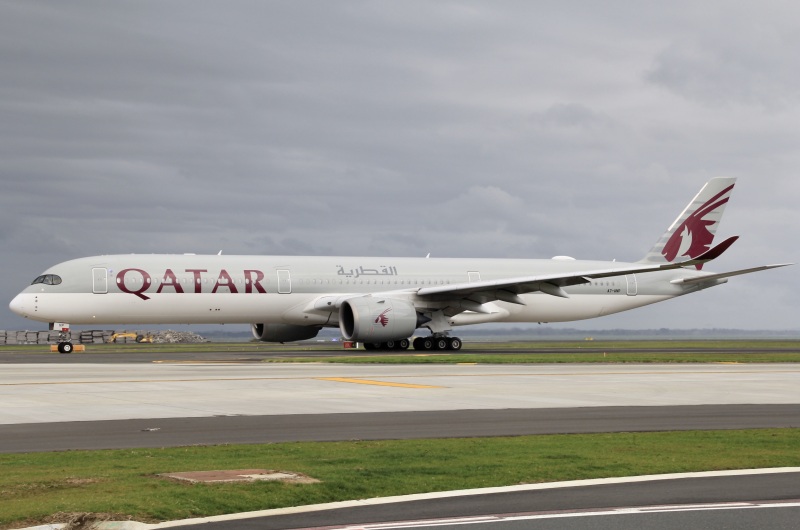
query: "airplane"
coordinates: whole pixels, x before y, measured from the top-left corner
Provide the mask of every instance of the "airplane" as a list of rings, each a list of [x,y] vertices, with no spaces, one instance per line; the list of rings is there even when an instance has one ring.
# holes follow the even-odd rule
[[[720,256],[739,236],[731,237],[712,247],[713,240],[736,179],[719,177],[709,180],[641,260],[632,262],[578,260],[564,255],[546,259],[384,258],[378,257],[219,255],[171,254],[94,256],[66,261],[47,269],[9,303],[11,311],[28,319],[50,323],[50,328],[67,332],[70,324],[251,324],[253,336],[262,341],[279,343],[311,339],[324,327],[339,328],[344,340],[363,344],[366,350],[404,350],[412,346],[412,337],[420,327],[431,334],[413,339],[415,350],[460,350],[462,341],[450,333],[457,326],[485,323],[560,322],[593,318],[645,306],[726,283],[729,277],[790,265],[790,263],[767,265],[721,273],[707,273],[702,266]],[[58,351],[70,353],[73,347],[64,333]]]

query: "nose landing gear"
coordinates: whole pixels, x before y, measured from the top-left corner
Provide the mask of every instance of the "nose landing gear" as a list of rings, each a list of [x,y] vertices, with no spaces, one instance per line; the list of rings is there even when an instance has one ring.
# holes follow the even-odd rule
[[[70,326],[68,323],[52,322],[49,326],[50,331],[57,330],[58,332],[58,338],[57,349],[60,354],[69,354],[73,352],[74,347],[70,340]]]

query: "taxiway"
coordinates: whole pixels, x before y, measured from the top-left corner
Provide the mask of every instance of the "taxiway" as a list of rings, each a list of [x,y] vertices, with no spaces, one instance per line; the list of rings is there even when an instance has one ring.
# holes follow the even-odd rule
[[[800,403],[800,366],[792,364],[555,365],[399,365],[284,364],[232,361],[171,361],[166,359],[149,363],[113,364],[7,364],[0,373],[0,425],[16,424],[139,419],[338,414],[524,409],[530,410],[599,407],[659,407],[705,405],[795,405]]]

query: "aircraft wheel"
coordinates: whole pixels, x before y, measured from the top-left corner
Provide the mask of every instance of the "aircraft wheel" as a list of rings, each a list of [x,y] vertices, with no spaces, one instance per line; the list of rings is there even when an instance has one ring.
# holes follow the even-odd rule
[[[397,345],[396,341],[392,340],[391,340],[384,343],[383,344],[383,349],[389,350],[393,350],[397,349]]]
[[[73,349],[73,347],[72,343],[68,342],[62,342],[58,344],[58,349],[59,353],[64,354],[68,354],[72,353]]]
[[[434,340],[434,349],[439,350],[444,350],[448,349],[449,342],[447,338],[438,338]]]
[[[414,348],[417,350],[432,350],[434,346],[434,342],[432,338],[419,338],[414,341]]]
[[[371,351],[376,349],[376,347],[375,343],[366,343],[365,341],[364,345],[364,349],[368,351]]]
[[[457,351],[461,349],[463,344],[460,338],[456,337],[451,337],[449,341],[448,349],[452,350]]]
[[[408,349],[410,345],[410,341],[407,339],[402,339],[398,341],[397,342],[397,348],[400,350],[406,350]]]

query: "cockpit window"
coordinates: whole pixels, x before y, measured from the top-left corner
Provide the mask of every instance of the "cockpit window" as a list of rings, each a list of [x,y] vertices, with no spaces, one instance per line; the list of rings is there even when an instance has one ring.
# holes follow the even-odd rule
[[[45,274],[47,275],[42,275],[38,277],[33,281],[31,285],[39,284],[50,285],[58,285],[62,283],[62,280],[60,276],[52,274]]]

